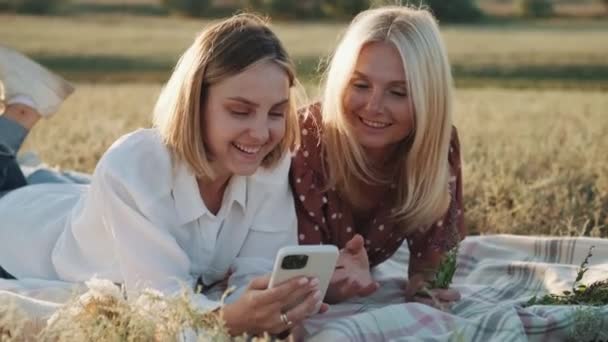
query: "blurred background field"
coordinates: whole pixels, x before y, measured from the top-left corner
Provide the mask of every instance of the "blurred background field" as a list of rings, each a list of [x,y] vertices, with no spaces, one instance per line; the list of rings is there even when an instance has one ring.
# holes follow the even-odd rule
[[[552,14],[533,18],[523,15],[515,0],[480,0],[474,3],[482,15],[472,20],[441,20],[441,26],[448,48],[457,87],[456,122],[460,132],[463,149],[467,225],[472,233],[500,233],[608,236],[608,4],[599,0],[552,1]],[[180,54],[196,35],[213,18],[195,18],[176,15],[158,0],[65,0],[47,15],[0,13],[0,43],[14,47],[75,82],[78,88],[58,115],[38,125],[27,142],[26,149],[38,152],[51,166],[92,172],[98,159],[117,137],[135,128],[149,126],[154,100]],[[297,63],[299,74],[313,99],[316,93],[321,60],[331,52],[348,21],[349,15],[302,20],[273,14],[273,25]],[[234,8],[228,8],[213,14],[233,13]]]

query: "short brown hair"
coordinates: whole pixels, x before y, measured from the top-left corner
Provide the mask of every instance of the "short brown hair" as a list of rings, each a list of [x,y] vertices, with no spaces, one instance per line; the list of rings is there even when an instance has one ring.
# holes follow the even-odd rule
[[[160,132],[164,142],[171,150],[175,158],[185,161],[191,168],[197,177],[213,178],[213,172],[209,164],[202,135],[203,120],[201,114],[208,87],[228,77],[232,76],[261,61],[268,60],[276,63],[284,69],[288,76],[291,89],[290,107],[286,116],[286,129],[284,137],[277,147],[266,156],[261,165],[265,167],[273,167],[284,153],[295,148],[299,142],[299,133],[294,92],[297,82],[293,63],[279,39],[270,29],[266,20],[259,16],[247,13],[237,15],[210,26],[201,32],[190,47],[179,60],[170,79],[159,97],[154,110],[154,125]]]

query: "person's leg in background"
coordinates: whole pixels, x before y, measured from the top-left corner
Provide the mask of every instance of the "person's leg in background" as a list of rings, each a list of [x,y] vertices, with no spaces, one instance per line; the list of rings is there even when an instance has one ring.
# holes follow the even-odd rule
[[[4,113],[0,113],[0,193],[6,192],[27,185],[25,177],[20,168],[17,162],[16,156],[29,130],[33,127],[40,117],[34,109],[28,105],[18,104],[11,104],[4,107]]]
[[[17,161],[17,154],[28,133],[42,117],[47,117],[55,113],[61,104],[74,90],[69,83],[29,58],[9,48],[0,45],[0,198],[8,192],[29,184]],[[0,278],[13,279],[14,277],[0,266]]]

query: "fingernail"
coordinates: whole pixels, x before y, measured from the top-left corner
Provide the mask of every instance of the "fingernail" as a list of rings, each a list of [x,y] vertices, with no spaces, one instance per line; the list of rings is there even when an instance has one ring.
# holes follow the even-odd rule
[[[320,291],[316,291],[313,296],[314,299],[319,300],[321,299],[321,293]]]
[[[298,282],[299,285],[304,285],[308,283],[309,281],[309,279],[305,277],[301,278],[300,278]]]
[[[317,286],[318,284],[319,286],[319,280],[318,278],[314,278],[310,281],[310,285],[313,287]]]

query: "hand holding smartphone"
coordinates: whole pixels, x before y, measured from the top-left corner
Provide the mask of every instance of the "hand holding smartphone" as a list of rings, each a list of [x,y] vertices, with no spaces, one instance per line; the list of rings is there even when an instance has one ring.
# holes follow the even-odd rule
[[[319,290],[323,299],[335,268],[339,253],[338,248],[332,245],[300,245],[298,246],[289,246],[281,248],[277,254],[269,285],[270,288],[295,277],[305,276],[311,278],[317,278],[319,281]],[[290,305],[294,306],[300,303],[303,298],[298,298]],[[315,313],[320,308],[317,307]]]

